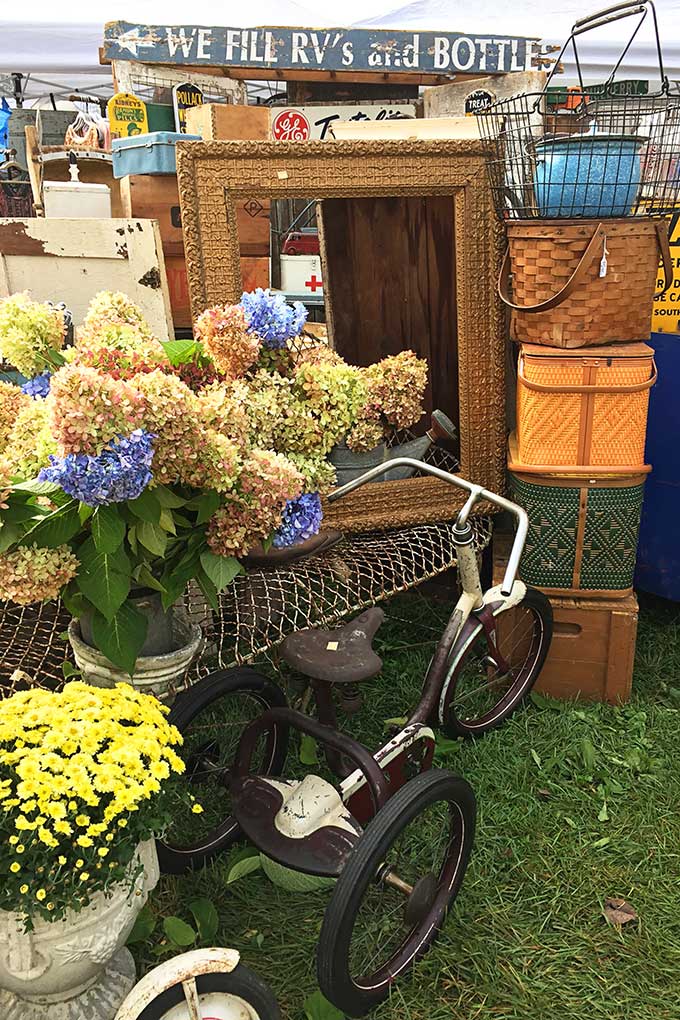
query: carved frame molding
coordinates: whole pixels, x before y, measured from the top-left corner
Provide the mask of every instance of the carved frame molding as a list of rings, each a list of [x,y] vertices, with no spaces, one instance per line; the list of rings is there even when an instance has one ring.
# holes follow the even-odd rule
[[[502,226],[495,215],[484,162],[484,145],[478,140],[365,141],[259,142],[190,142],[177,144],[177,166],[188,282],[193,316],[214,304],[239,301],[242,289],[235,201],[245,198],[339,198],[451,196],[454,208],[459,368],[458,375],[461,441],[460,474],[496,492],[503,492],[505,479],[505,320],[496,288],[503,243]],[[453,515],[463,501],[449,485],[430,478],[372,485],[328,508],[329,523],[352,531],[441,520]]]

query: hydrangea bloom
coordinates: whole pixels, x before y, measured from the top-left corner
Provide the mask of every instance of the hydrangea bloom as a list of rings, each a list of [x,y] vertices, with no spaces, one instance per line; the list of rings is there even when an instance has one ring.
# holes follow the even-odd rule
[[[126,323],[111,322],[100,325],[95,336],[88,332],[84,337],[80,335],[77,343],[67,354],[68,360],[85,366],[94,368],[115,379],[130,379],[138,373],[149,372],[161,367],[169,371],[171,367],[163,347],[158,340],[145,334],[138,326]]]
[[[113,324],[126,324],[135,327],[139,333],[148,338],[153,340],[153,335],[138,306],[123,293],[103,291],[96,294],[89,304],[87,312],[82,324],[77,331],[78,343],[86,343],[92,340],[96,340],[102,329]]]
[[[155,481],[164,484],[172,484],[180,479],[184,471],[191,471],[193,464],[200,459],[203,440],[202,436],[203,430],[197,397],[178,377],[156,371],[136,377],[134,384],[138,395],[143,403],[143,428],[156,436],[153,469]]]
[[[208,544],[215,554],[225,556],[244,556],[252,546],[266,537],[280,524],[281,515],[288,500],[296,498],[301,492],[301,476],[286,458],[270,451],[254,450],[251,455],[244,463],[240,478],[241,493],[228,500],[211,518],[207,531]]]
[[[323,516],[320,497],[318,492],[307,492],[293,500],[289,500],[284,509],[281,524],[274,535],[273,544],[277,549],[298,544],[318,534]]]
[[[194,325],[194,334],[221,373],[229,379],[237,379],[256,363],[260,352],[260,340],[248,330],[248,324],[242,308],[236,304],[230,306],[216,306],[208,309],[199,316]]]
[[[322,495],[326,494],[336,485],[336,474],[334,466],[322,454],[308,455],[301,453],[286,451],[285,455],[301,474],[305,491],[318,492]]]
[[[110,443],[99,455],[73,454],[62,457],[50,456],[50,466],[40,471],[39,480],[57,483],[69,495],[92,507],[96,507],[138,498],[152,479],[151,466],[153,455],[153,437],[143,430],[136,430],[128,437],[121,437]]]
[[[343,439],[356,420],[360,410],[366,401],[366,390],[361,370],[347,364],[322,363],[318,364],[304,364],[296,371],[294,389],[306,410],[318,422],[320,437],[317,449],[327,454],[334,444]]]
[[[416,423],[422,415],[422,404],[427,382],[427,362],[423,359],[419,359],[413,351],[405,350],[394,356],[389,356],[363,370],[368,389],[368,417],[374,416],[377,407],[390,425],[399,428],[406,428]]]
[[[50,350],[59,350],[63,345],[65,332],[63,311],[44,303],[33,301],[26,292],[15,294],[0,301],[0,358],[6,360],[26,377],[31,377],[41,372],[48,366]]]
[[[383,425],[379,417],[370,417],[366,411],[366,416],[357,422],[347,436],[346,441],[348,448],[355,452],[365,452],[373,449],[381,443],[385,437]]]
[[[42,399],[46,398],[50,390],[51,372],[45,371],[31,379],[21,386],[21,391],[34,399]]]
[[[0,381],[0,448],[4,447],[11,432],[14,427],[19,413],[22,409],[31,405],[32,401],[19,387],[6,382]]]
[[[43,548],[31,545],[0,554],[0,598],[12,601],[22,605],[27,605],[34,602],[57,598],[62,588],[76,576],[80,562],[67,545],[51,549]]]
[[[237,380],[230,385],[215,383],[202,389],[197,395],[201,415],[206,426],[227,436],[236,443],[243,444],[248,441],[249,421],[247,409],[250,396],[249,388],[243,383]]]
[[[254,292],[247,292],[242,295],[241,304],[250,333],[256,333],[266,347],[273,349],[285,347],[287,340],[299,335],[307,319],[307,310],[301,302],[296,302],[292,305],[288,304],[283,294],[273,292],[268,289],[257,288]]]
[[[29,479],[36,477],[41,468],[48,464],[50,455],[56,452],[56,445],[51,433],[47,406],[44,400],[33,401],[29,398],[28,406],[22,407],[17,416],[2,453],[2,461],[6,466],[11,476]]]
[[[143,408],[142,399],[129,382],[112,379],[94,369],[77,365],[63,366],[53,377],[47,402],[51,429],[60,453],[87,453],[95,455],[119,435],[128,434],[142,425],[141,417]]]

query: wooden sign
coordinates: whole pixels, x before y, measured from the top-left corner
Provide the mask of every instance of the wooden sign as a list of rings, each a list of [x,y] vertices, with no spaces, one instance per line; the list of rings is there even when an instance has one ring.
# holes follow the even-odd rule
[[[186,110],[198,106],[202,106],[204,101],[204,95],[201,88],[189,82],[182,82],[174,85],[172,89],[175,119],[175,123],[177,132],[186,133]]]
[[[140,134],[149,133],[146,104],[132,93],[121,92],[116,94],[107,102],[107,114],[110,125],[112,138],[125,138]]]
[[[116,20],[105,25],[104,54],[107,59],[137,60],[153,64],[252,68],[256,76],[275,78],[285,71],[370,72],[378,73],[393,72],[439,76],[450,73],[491,74],[530,70],[535,66],[540,50],[539,39],[489,33],[427,32],[340,28],[320,29],[282,27],[278,28],[240,28],[137,24]]]

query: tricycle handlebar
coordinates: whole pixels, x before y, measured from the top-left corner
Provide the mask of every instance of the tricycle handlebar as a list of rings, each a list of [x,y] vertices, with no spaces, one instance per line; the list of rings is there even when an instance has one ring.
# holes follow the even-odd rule
[[[525,510],[516,504],[499,495],[433,465],[410,458],[398,457],[370,469],[359,477],[332,491],[328,497],[328,502],[334,502],[367,483],[398,467],[407,467],[421,471],[470,493],[467,500],[457,517],[456,525],[458,529],[463,529],[475,504],[480,501],[487,501],[512,514],[517,519],[517,528],[501,589],[504,594],[509,594],[517,574],[520,559],[527,535],[529,521]]]

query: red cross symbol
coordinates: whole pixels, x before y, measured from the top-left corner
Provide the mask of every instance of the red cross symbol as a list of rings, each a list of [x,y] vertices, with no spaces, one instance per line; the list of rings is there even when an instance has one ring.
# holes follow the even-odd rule
[[[323,285],[323,281],[317,278],[315,273],[312,274],[309,280],[305,282],[305,287],[309,289],[315,294],[317,289],[322,289]]]

